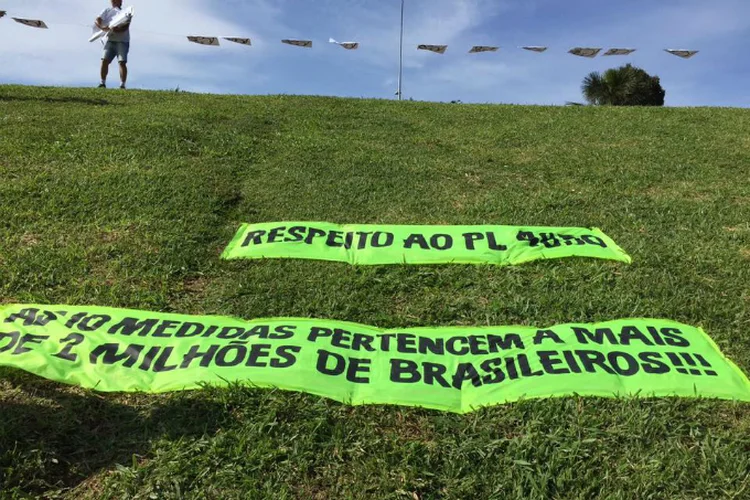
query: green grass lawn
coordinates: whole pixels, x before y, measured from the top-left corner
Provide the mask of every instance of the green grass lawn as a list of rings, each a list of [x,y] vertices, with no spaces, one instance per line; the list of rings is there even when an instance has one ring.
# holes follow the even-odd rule
[[[518,324],[542,326],[635,317],[668,318],[704,328],[739,367],[750,373],[750,111],[734,109],[659,109],[453,105],[286,96],[244,97],[0,86],[0,303],[82,304],[249,318],[287,316],[339,319],[385,327]],[[77,498],[431,498],[750,498],[750,405],[699,400],[566,398],[505,404],[463,416],[411,408],[348,406],[301,394],[236,387],[156,396],[97,394],[50,382],[13,370],[0,368],[0,496],[44,495]],[[633,257],[633,265],[587,259],[539,262],[511,268],[487,266],[390,266],[367,268],[315,261],[222,261],[218,257],[241,223],[286,220],[403,224],[505,224],[600,227]]]

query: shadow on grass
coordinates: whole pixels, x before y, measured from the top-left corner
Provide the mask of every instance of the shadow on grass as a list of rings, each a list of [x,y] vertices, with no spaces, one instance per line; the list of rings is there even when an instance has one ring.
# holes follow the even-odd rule
[[[9,381],[13,387],[0,402],[0,491],[29,495],[42,495],[51,491],[74,487],[100,470],[110,468],[117,464],[129,465],[138,461],[149,452],[152,442],[161,438],[173,440],[183,437],[215,433],[226,414],[218,403],[198,399],[187,393],[168,397],[156,404],[155,398],[119,396],[119,401],[112,397],[92,393],[88,394],[61,385],[43,381],[31,383],[25,374],[1,372],[5,381]]]
[[[40,96],[36,97],[24,96],[7,96],[0,94],[0,102],[20,101],[31,102],[62,103],[69,103],[90,105],[97,106],[102,106],[113,105],[110,101],[103,99],[92,99],[76,97],[48,97]]]

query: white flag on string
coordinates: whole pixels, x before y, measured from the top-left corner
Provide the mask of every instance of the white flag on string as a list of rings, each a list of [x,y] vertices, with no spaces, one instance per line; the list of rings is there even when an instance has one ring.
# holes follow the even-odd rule
[[[439,54],[444,54],[446,51],[448,46],[446,45],[435,45],[421,44],[417,46],[418,50],[421,50],[430,51]]]
[[[294,46],[302,47],[307,48],[312,48],[314,43],[310,40],[285,39],[284,40],[283,38],[282,43]]]
[[[187,36],[187,39],[191,42],[198,44],[210,46],[218,46],[220,45],[218,37],[198,36]]]
[[[691,58],[696,55],[700,51],[696,50],[673,49],[665,49],[665,51],[681,58],[687,59]]]
[[[243,45],[250,46],[252,45],[251,40],[250,38],[232,37],[221,37],[224,39],[228,41]]]
[[[545,52],[548,48],[549,47],[543,46],[522,46],[521,48],[528,51],[534,52],[541,53]]]
[[[13,17],[12,19],[18,23],[31,27],[36,28],[44,29],[48,29],[48,27],[44,21],[40,20],[36,20],[19,18]]]
[[[569,50],[568,52],[573,55],[581,57],[592,58],[596,57],[602,50],[602,48],[577,47],[576,47]]]
[[[496,46],[473,46],[469,52],[470,53],[476,53],[493,52],[497,52],[500,48]]]
[[[332,38],[329,38],[329,43],[335,44],[340,46],[348,50],[355,50],[359,48],[359,43],[357,42],[339,42]]]
[[[620,48],[610,48],[607,52],[602,55],[605,56],[620,56],[629,55],[636,51],[636,49]]]

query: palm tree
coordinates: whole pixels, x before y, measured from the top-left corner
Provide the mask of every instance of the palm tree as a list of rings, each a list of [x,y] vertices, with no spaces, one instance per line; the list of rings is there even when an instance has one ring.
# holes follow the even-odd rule
[[[652,76],[641,69],[628,64],[619,68],[609,69],[602,74],[597,72],[592,72],[583,80],[582,89],[584,97],[589,104],[596,105],[631,106],[664,106],[665,91],[660,84],[660,79],[656,76]]]

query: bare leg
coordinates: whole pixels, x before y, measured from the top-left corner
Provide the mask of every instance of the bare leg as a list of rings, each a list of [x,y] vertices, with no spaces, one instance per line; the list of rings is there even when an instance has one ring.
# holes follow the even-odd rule
[[[119,64],[120,72],[120,76],[121,82],[123,85],[126,83],[128,74],[127,63],[121,62]]]
[[[109,64],[106,60],[102,59],[101,64],[101,72],[100,70],[101,77],[101,82],[105,82],[107,78],[109,66]]]

